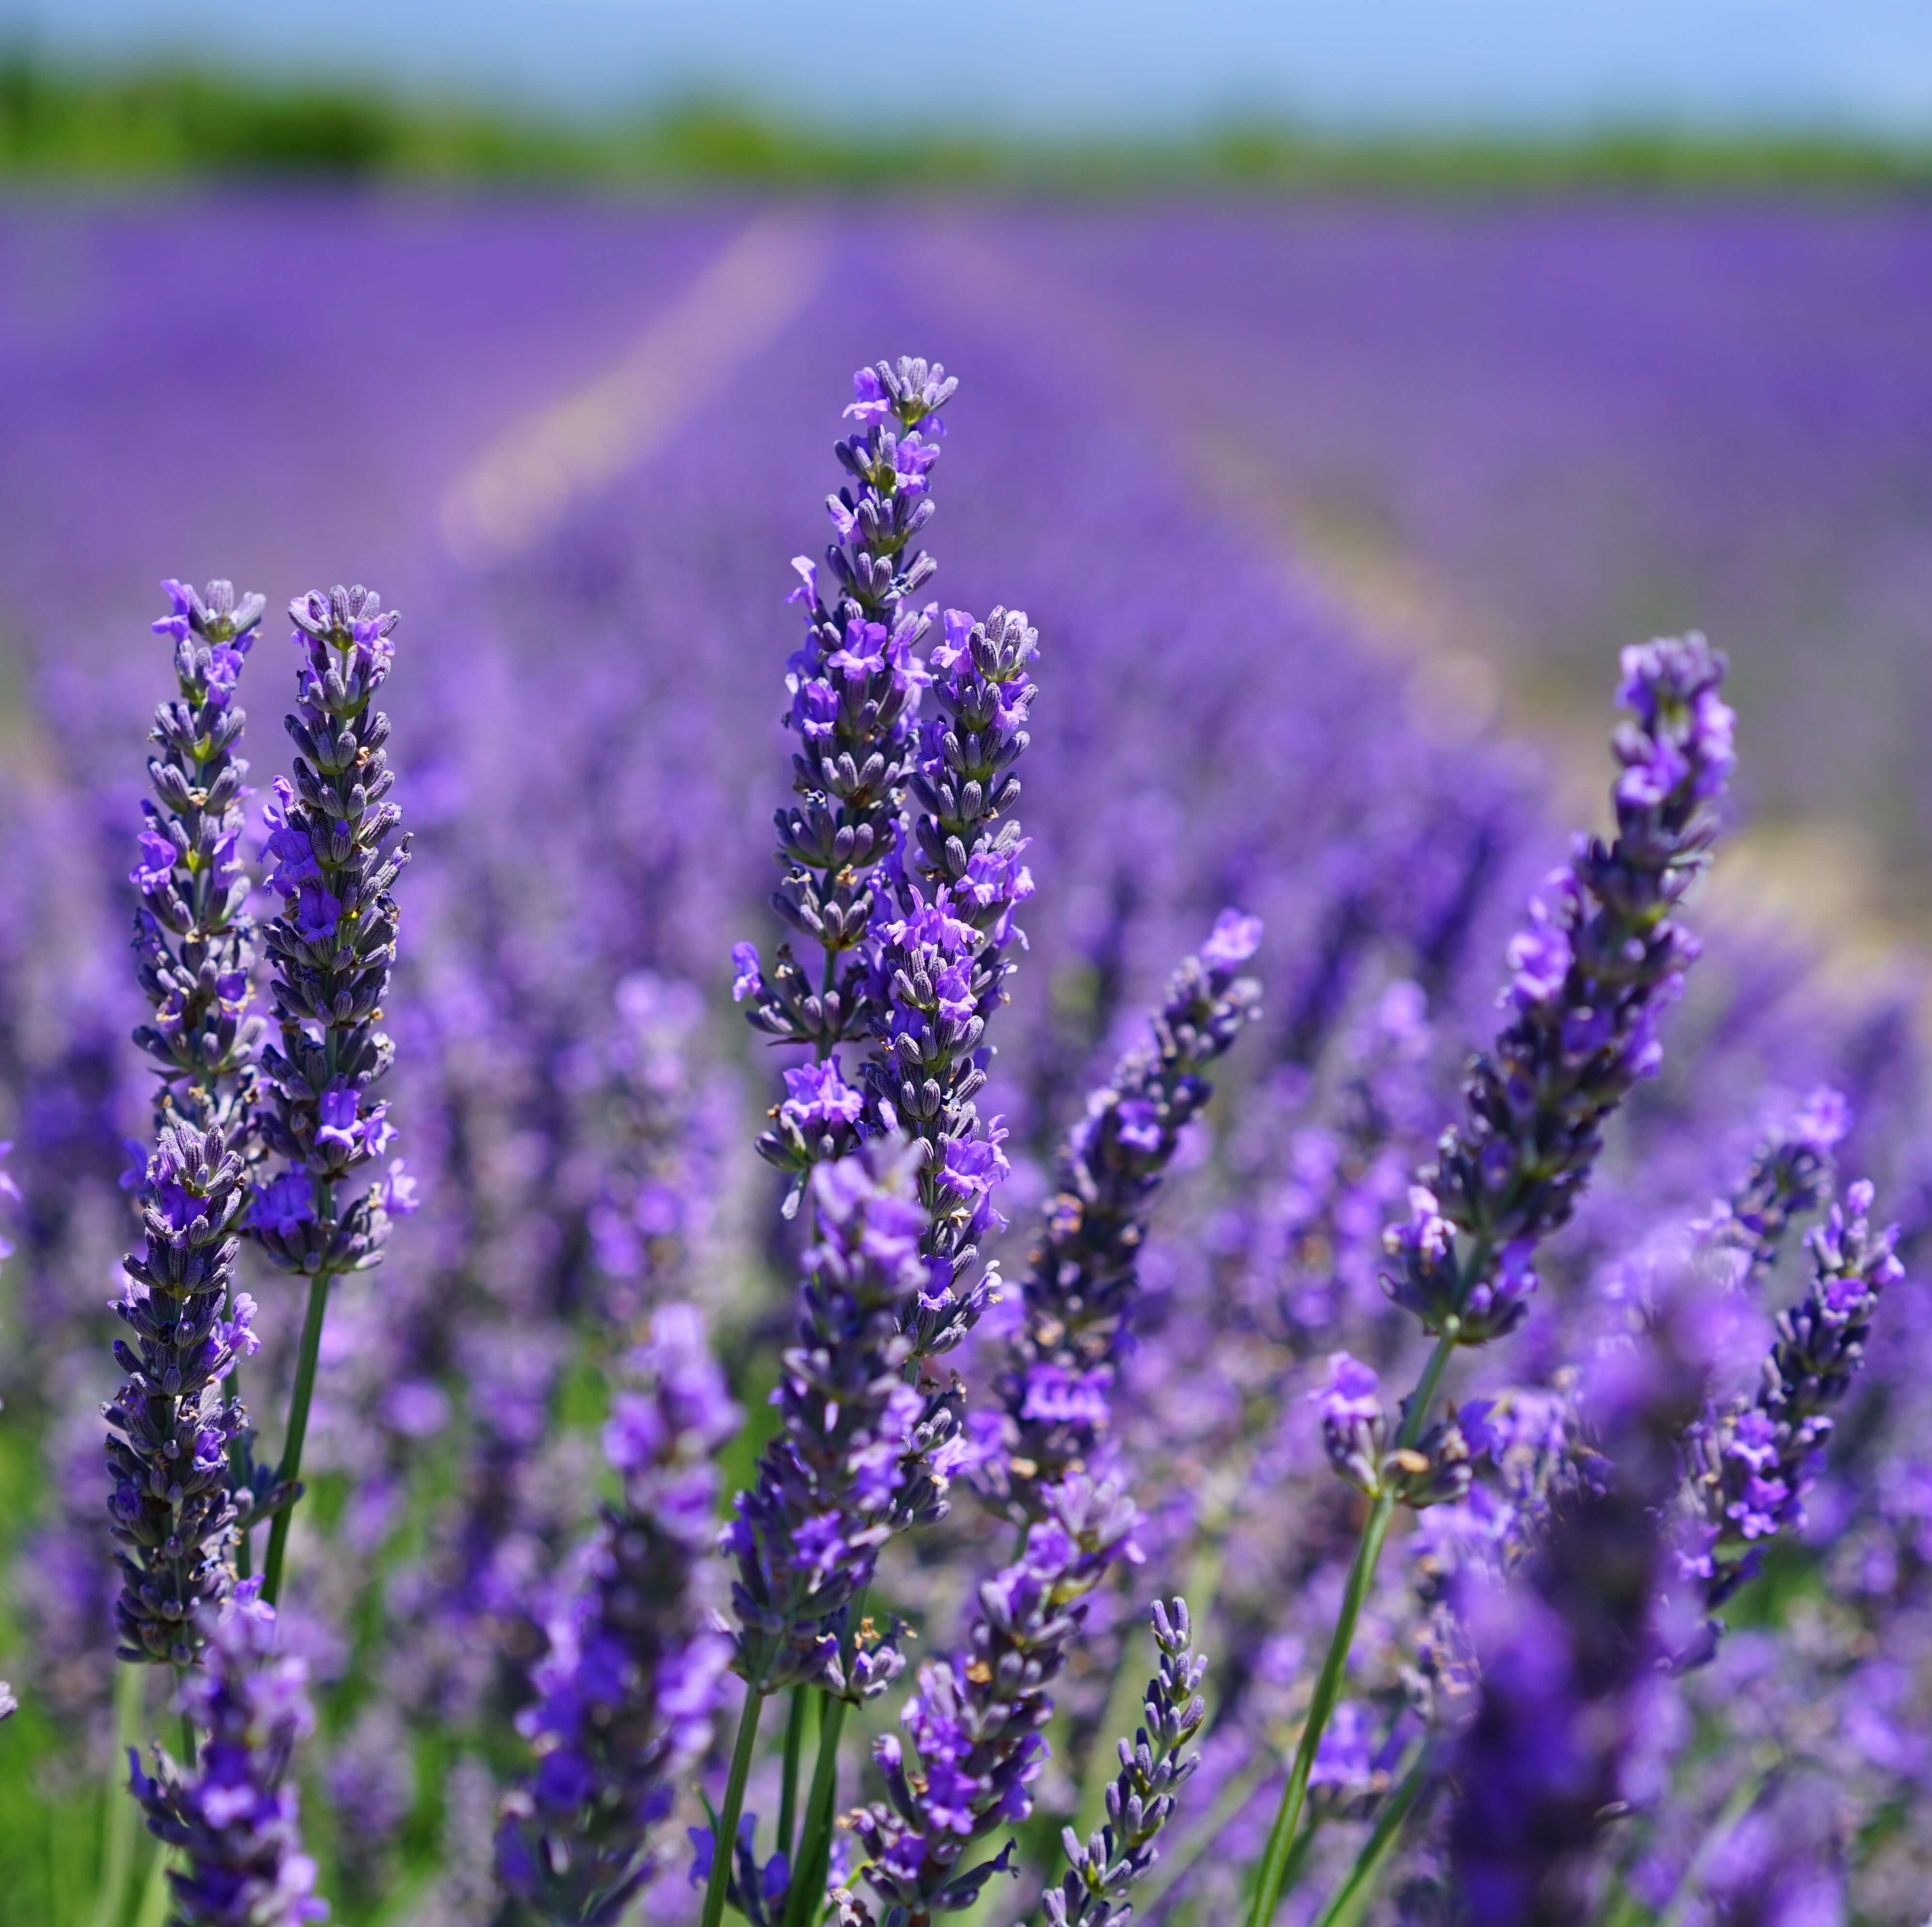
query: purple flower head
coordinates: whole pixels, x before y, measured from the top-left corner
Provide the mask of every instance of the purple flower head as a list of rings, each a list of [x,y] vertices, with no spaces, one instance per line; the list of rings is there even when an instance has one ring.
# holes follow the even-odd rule
[[[147,896],[166,889],[170,883],[178,854],[172,842],[157,828],[143,829],[138,839],[139,853],[135,866],[129,873],[129,881]]]
[[[698,1577],[709,1549],[717,1487],[712,1455],[739,1424],[694,1307],[670,1304],[654,1313],[647,1341],[626,1361],[634,1382],[618,1391],[604,1436],[607,1457],[622,1480],[621,1501],[608,1508],[585,1565],[585,1583],[560,1605],[546,1628],[548,1649],[531,1675],[536,1698],[518,1721],[538,1756],[524,1784],[506,1800],[496,1849],[502,1880],[547,1919],[614,1924],[655,1872],[652,1832],[670,1811],[676,1785],[707,1748],[730,1643],[706,1627]]]
[[[1252,958],[1258,948],[1264,931],[1261,919],[1230,908],[1222,910],[1199,953],[1203,966],[1210,972],[1231,972]]]
[[[777,1393],[781,1428],[761,1455],[754,1486],[742,1493],[723,1544],[736,1562],[737,1670],[756,1686],[817,1679],[848,1697],[863,1697],[845,1606],[866,1587],[901,1496],[904,1457],[924,1400],[900,1374],[911,1349],[901,1325],[927,1277],[920,1243],[928,1220],[916,1185],[917,1153],[903,1142],[871,1140],[856,1154],[817,1166],[811,1181],[820,1238],[808,1253],[797,1344],[787,1352]]]
[[[1554,873],[1546,885],[1557,897],[1559,908],[1554,916],[1540,899],[1532,899],[1530,926],[1512,939],[1508,951],[1508,965],[1513,975],[1505,998],[1520,1010],[1547,1002],[1560,995],[1574,957],[1567,926],[1576,903],[1575,881],[1568,870]]]
[[[149,1831],[181,1856],[169,1877],[177,1918],[196,1927],[287,1927],[327,1918],[328,1907],[314,1897],[315,1864],[302,1850],[297,1795],[290,1772],[293,1751],[314,1730],[303,1660],[278,1652],[275,1615],[259,1598],[259,1580],[242,1582],[224,1611],[204,1610],[204,1663],[187,1673],[178,1694],[181,1709],[202,1736],[196,1766],[184,1769],[157,1747],[154,1777],[146,1775],[130,1748],[131,1790],[146,1810]]]
[[[761,966],[758,947],[747,941],[734,944],[730,954],[734,973],[732,989],[734,1002],[742,1002],[746,996],[755,995],[762,987]]]
[[[957,1195],[964,1197],[983,1196],[992,1191],[1010,1175],[1010,1166],[1000,1146],[1008,1135],[997,1118],[991,1121],[986,1137],[954,1139],[948,1142],[940,1169],[940,1181]]]
[[[297,892],[292,920],[296,934],[305,943],[320,944],[335,936],[343,911],[342,899],[329,893],[320,881],[302,882]]]
[[[302,1224],[314,1221],[315,1215],[311,1182],[305,1174],[289,1172],[278,1176],[255,1191],[253,1221],[285,1238],[294,1235]]]
[[[856,1125],[863,1110],[863,1097],[844,1082],[836,1055],[820,1062],[799,1067],[784,1073],[788,1094],[780,1113],[802,1130],[829,1130]]]
[[[1259,986],[1252,979],[1228,979],[1228,961],[1251,934],[1231,912],[1218,920],[1208,948],[1221,940],[1220,960],[1210,965],[1206,953],[1184,960],[1149,1023],[1149,1044],[1118,1063],[1108,1083],[1089,1097],[1087,1116],[1066,1140],[1058,1192],[1046,1207],[1044,1235],[1024,1280],[1023,1325],[1012,1340],[994,1387],[1004,1412],[1005,1450],[976,1467],[974,1483],[1015,1520],[1035,1523],[1045,1517],[1048,1493],[1075,1466],[1097,1463],[1109,1424],[1106,1397],[1131,1344],[1131,1322],[1149,1208],[1184,1128],[1213,1093],[1204,1073],[1258,1012]]]
[[[1695,636],[1626,654],[1624,699],[1642,720],[1620,728],[1613,746],[1626,774],[1682,758],[1683,772],[1654,797],[1648,779],[1616,790],[1616,840],[1582,839],[1510,949],[1504,1028],[1471,1069],[1465,1118],[1444,1135],[1413,1196],[1430,1200],[1388,1240],[1396,1268],[1384,1279],[1388,1294],[1432,1331],[1473,1345],[1506,1334],[1526,1316],[1536,1244],[1567,1220],[1595,1162],[1603,1123],[1639,1079],[1654,1074],[1661,1058],[1658,1019],[1682,992],[1683,970],[1697,953],[1695,941],[1671,914],[1706,860],[1716,822],[1711,806],[1730,767],[1727,726],[1686,724],[1689,706],[1715,698],[1724,661]]]

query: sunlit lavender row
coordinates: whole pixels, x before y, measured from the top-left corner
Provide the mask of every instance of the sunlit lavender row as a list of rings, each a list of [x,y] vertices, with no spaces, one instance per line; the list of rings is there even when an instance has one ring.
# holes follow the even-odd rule
[[[22,1871],[0,1917],[59,1922],[748,1921],[755,1927],[1101,1923],[1912,1922],[1932,1884],[1932,1498],[1922,1250],[1932,1165],[1908,1009],[1838,988],[1720,890],[1735,776],[1751,766],[1712,642],[1636,639],[1602,666],[1600,803],[1566,825],[1506,747],[1418,725],[1401,684],[1046,366],[988,349],[981,365],[881,361],[842,397],[802,366],[682,494],[623,481],[430,608],[396,611],[363,587],[184,584],[95,672],[50,654],[8,774],[0,965],[8,1582],[0,1845]],[[769,524],[812,547],[754,619],[720,584],[784,564],[749,547]],[[977,560],[956,586],[944,551],[956,522]]]

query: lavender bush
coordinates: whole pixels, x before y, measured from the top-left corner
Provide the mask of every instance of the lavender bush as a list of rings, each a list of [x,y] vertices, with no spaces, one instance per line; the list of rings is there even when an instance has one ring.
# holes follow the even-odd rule
[[[636,481],[445,603],[388,700],[395,619],[361,588],[298,598],[290,773],[250,793],[236,692],[261,600],[170,587],[176,698],[160,712],[137,867],[116,856],[123,675],[48,680],[50,753],[0,777],[18,833],[0,940],[0,1120],[19,1143],[3,1424],[47,1498],[8,1520],[8,1761],[7,1833],[37,1848],[19,1901],[38,1922],[304,1920],[576,1922],[742,1916],[758,1927],[1009,1920],[1745,1921],[1799,1893],[1814,1919],[1906,1920],[1931,1872],[1922,1291],[1914,1277],[1927,1170],[1912,1054],[1898,1013],[1821,989],[1793,955],[1686,902],[1717,842],[1733,755],[1724,658],[1694,636],[1624,651],[1610,834],[1580,836],[1553,875],[1536,798],[1502,750],[1411,733],[1394,682],[1205,526],[1074,392],[966,329],[986,394],[917,359],[860,371],[824,560],[795,565],[804,637],[789,660],[716,593],[751,520],[787,524],[812,444],[778,380],[756,451],[722,438],[701,486],[637,515]],[[925,598],[941,476],[979,616]],[[770,793],[790,758],[773,891],[740,799]],[[111,1350],[97,1282],[128,1220],[140,1211]],[[786,929],[769,963],[737,934],[762,896]],[[152,1007],[132,1049],[114,1041],[133,987]],[[135,970],[111,925],[138,894]],[[104,1397],[114,1494],[98,1496]],[[784,737],[749,730],[765,687]]]

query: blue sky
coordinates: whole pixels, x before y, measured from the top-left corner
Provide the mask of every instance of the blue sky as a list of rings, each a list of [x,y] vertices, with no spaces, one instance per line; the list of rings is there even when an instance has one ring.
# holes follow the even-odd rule
[[[256,65],[377,72],[555,105],[594,107],[708,89],[823,118],[938,116],[1038,130],[1174,126],[1228,110],[1286,111],[1342,122],[1573,125],[1610,117],[1660,116],[1706,123],[1820,122],[1888,131],[1932,131],[1932,0],[887,0],[835,5],[784,0],[0,0],[0,20],[46,49],[87,57],[131,58],[160,47]]]

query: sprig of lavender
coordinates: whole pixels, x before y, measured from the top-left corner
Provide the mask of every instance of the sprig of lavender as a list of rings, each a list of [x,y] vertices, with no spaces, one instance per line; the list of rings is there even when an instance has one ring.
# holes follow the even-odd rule
[[[310,593],[290,605],[302,656],[295,710],[285,720],[296,746],[293,782],[277,779],[268,851],[278,867],[268,881],[284,901],[267,935],[280,1042],[262,1053],[271,1102],[263,1113],[262,1134],[285,1168],[257,1192],[249,1227],[273,1264],[310,1282],[278,1482],[292,1489],[299,1474],[328,1290],[334,1277],[379,1263],[392,1217],[413,1208],[413,1193],[398,1161],[352,1201],[338,1194],[350,1174],[381,1158],[394,1136],[385,1104],[370,1094],[394,1058],[391,1040],[375,1027],[394,960],[398,911],[391,890],[409,856],[385,751],[391,725],[373,700],[392,668],[397,614],[382,611],[376,593],[361,586]],[[295,1495],[290,1491],[274,1520],[264,1567],[263,1598],[272,1605],[278,1597]]]
[[[924,1665],[902,1718],[913,1751],[890,1733],[874,1742],[874,1757],[885,1779],[888,1799],[854,1812],[849,1821],[870,1858],[863,1878],[888,1907],[887,1919],[924,1927],[934,1913],[970,1909],[993,1874],[1008,1870],[1016,1843],[1011,1839],[991,1859],[964,1865],[974,1843],[1028,1817],[1046,1748],[1042,1732],[1052,1711],[1050,1688],[1086,1616],[1082,1601],[1130,1547],[1138,1511],[1117,1488],[1075,1477],[1052,1492],[1048,1517],[1030,1528],[1019,1559],[981,1585],[964,1652]],[[868,1922],[874,1916],[864,1900],[847,1889],[837,1895],[842,1919]]]
[[[1618,700],[1633,715],[1615,734],[1616,839],[1581,839],[1509,949],[1511,979],[1501,1000],[1510,1016],[1491,1051],[1476,1058],[1467,1078],[1464,1122],[1447,1130],[1411,1191],[1409,1217],[1387,1235],[1395,1268],[1384,1288],[1437,1339],[1393,1442],[1396,1457],[1417,1448],[1452,1350],[1505,1335],[1527,1317],[1537,1243],[1567,1221],[1599,1152],[1604,1123],[1640,1078],[1654,1073],[1662,1056],[1656,1028],[1700,947],[1672,914],[1706,865],[1732,756],[1732,713],[1720,697],[1724,659],[1696,635],[1627,648]],[[1354,1634],[1402,1489],[1384,1481],[1371,1502],[1256,1882],[1248,1927],[1269,1927],[1280,1898],[1314,1760],[1339,1693]]]
[[[861,431],[836,443],[834,452],[854,480],[828,501],[837,539],[825,551],[832,598],[822,600],[818,566],[796,557],[807,637],[788,663],[787,725],[800,739],[792,760],[796,800],[774,813],[784,878],[771,900],[781,919],[823,953],[816,982],[783,942],[768,976],[752,944],[734,947],[734,995],[756,1028],[784,1042],[812,1046],[818,1064],[788,1076],[788,1097],[758,1143],[761,1155],[794,1177],[785,1214],[795,1211],[812,1166],[851,1149],[860,1109],[833,1055],[839,1043],[868,1035],[875,971],[870,937],[881,901],[877,867],[892,849],[904,787],[911,770],[918,700],[930,674],[915,651],[933,612],[913,608],[908,599],[932,576],[937,562],[914,545],[934,512],[929,476],[939,455],[940,412],[958,387],[938,365],[904,358],[858,371],[848,414]]]
[[[1068,1868],[1059,1886],[1046,1889],[1042,1905],[1050,1927],[1124,1927],[1132,1915],[1130,1892],[1159,1856],[1153,1843],[1174,1815],[1178,1791],[1200,1765],[1199,1754],[1183,1754],[1206,1720],[1206,1703],[1197,1691],[1207,1671],[1207,1660],[1192,1649],[1191,1622],[1185,1600],[1177,1597],[1169,1607],[1156,1600],[1150,1614],[1159,1658],[1159,1670],[1148,1685],[1142,1723],[1132,1742],[1119,1741],[1120,1772],[1106,1790],[1107,1823],[1083,1845],[1072,1827],[1062,1831]]]
[[[206,1736],[196,1766],[184,1768],[157,1745],[152,1778],[142,1772],[138,1755],[130,1748],[130,1789],[146,1812],[149,1831],[182,1855],[182,1864],[169,1870],[175,1927],[293,1927],[327,1918],[327,1905],[314,1897],[316,1864],[302,1850],[291,1756],[314,1727],[302,1659],[278,1654],[275,1613],[259,1596],[260,1581],[244,1580],[220,1612],[203,1607],[204,1664],[186,1674],[177,1696],[184,1718]]]
[[[584,1580],[548,1625],[549,1649],[532,1675],[538,1698],[518,1721],[538,1754],[536,1769],[506,1803],[496,1850],[503,1883],[544,1920],[574,1927],[610,1927],[656,1871],[650,1833],[670,1810],[680,1777],[705,1753],[730,1643],[702,1627],[697,1579],[715,1537],[716,1451],[736,1431],[740,1417],[709,1350],[704,1319],[692,1306],[674,1304],[654,1313],[649,1339],[630,1362],[640,1383],[619,1394],[604,1432],[604,1454],[622,1480],[621,1501],[607,1507]]]
[[[238,853],[248,764],[237,752],[246,720],[235,692],[264,603],[218,580],[202,595],[177,581],[163,584],[175,611],[153,626],[172,639],[178,695],[156,709],[140,851],[130,878],[142,896],[134,928],[140,979],[154,1014],[134,1035],[156,1070],[156,1144],[140,1180],[143,1250],[124,1259],[128,1285],[116,1310],[131,1335],[114,1346],[126,1380],[106,1408],[110,1522],[122,1583],[114,1612],[122,1658],[187,1665],[204,1638],[202,1610],[224,1598],[233,1583],[229,1560],[239,1517],[226,1455],[244,1433],[245,1415],[218,1389],[238,1358],[255,1349],[250,1298],[232,1291],[255,1126],[255,1054],[263,1022],[248,1013],[255,929],[244,909],[250,887]]]
[[[1863,1363],[1865,1344],[1882,1292],[1905,1275],[1894,1250],[1898,1226],[1874,1232],[1870,1221],[1874,1187],[1860,1180],[1807,1238],[1814,1274],[1803,1301],[1778,1316],[1776,1340],[1763,1361],[1758,1391],[1692,1428],[1687,1441],[1694,1519],[1679,1555],[1684,1574],[1701,1580],[1706,1607],[1719,1607],[1758,1571],[1766,1541],[1800,1526],[1817,1460],[1834,1427],[1829,1409],[1844,1398]],[[1706,1660],[1715,1649],[1715,1625],[1696,1656]]]
[[[1043,1517],[1042,1496],[1071,1471],[1092,1466],[1108,1430],[1112,1382],[1126,1343],[1149,1213],[1185,1127],[1213,1095],[1204,1073],[1259,1013],[1258,981],[1236,974],[1260,943],[1259,920],[1223,911],[1200,952],[1182,962],[1150,1020],[1149,1046],[1123,1057],[1107,1085],[1089,1095],[1085,1118],[1071,1131],[1061,1156],[1059,1192],[1050,1202],[1024,1286],[1024,1322],[994,1385],[1003,1409],[1000,1445],[976,1476],[982,1493],[1018,1523]]]

